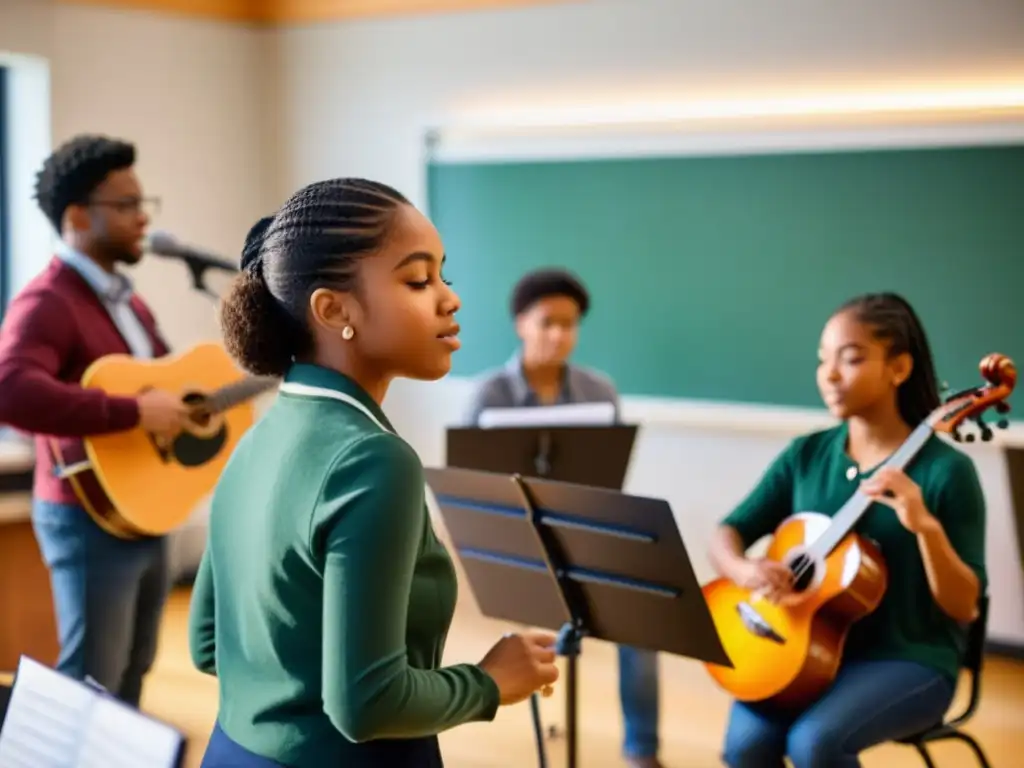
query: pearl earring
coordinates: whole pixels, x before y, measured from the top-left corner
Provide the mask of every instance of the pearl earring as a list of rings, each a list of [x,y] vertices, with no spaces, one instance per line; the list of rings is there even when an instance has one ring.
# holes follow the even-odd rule
[[[351,340],[354,335],[354,329],[350,326],[346,325],[342,332],[342,338],[346,340]]]

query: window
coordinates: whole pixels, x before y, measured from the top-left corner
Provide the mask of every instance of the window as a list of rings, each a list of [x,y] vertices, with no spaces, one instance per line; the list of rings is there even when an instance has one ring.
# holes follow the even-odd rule
[[[0,320],[4,316],[8,302],[10,255],[11,244],[9,220],[8,191],[8,166],[7,162],[8,142],[7,117],[8,107],[8,71],[0,65]]]

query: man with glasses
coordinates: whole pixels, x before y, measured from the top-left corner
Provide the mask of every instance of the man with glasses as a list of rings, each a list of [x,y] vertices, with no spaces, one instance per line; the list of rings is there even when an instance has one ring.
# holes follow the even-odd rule
[[[169,352],[152,315],[119,267],[139,263],[148,219],[141,187],[134,172],[135,148],[131,144],[101,136],[83,135],[66,142],[47,159],[37,177],[36,199],[61,239],[56,257],[12,300],[0,331],[0,422],[36,436],[32,519],[34,530],[50,574],[60,645],[58,670],[77,679],[92,678],[127,703],[138,707],[144,677],[154,661],[160,622],[169,587],[167,542],[164,537],[127,540],[108,534],[89,517],[67,480],[56,477],[53,438],[62,455],[81,453],[81,438],[141,427],[161,437],[179,432],[186,411],[179,398],[162,391],[148,391],[136,397],[116,397],[78,385],[84,372],[95,360],[114,353],[154,359]]]

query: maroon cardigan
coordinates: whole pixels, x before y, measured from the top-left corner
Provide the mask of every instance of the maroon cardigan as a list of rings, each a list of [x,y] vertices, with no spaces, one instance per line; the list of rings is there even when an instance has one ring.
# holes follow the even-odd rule
[[[139,425],[139,413],[135,398],[111,397],[101,391],[83,388],[78,383],[87,368],[98,358],[112,354],[130,354],[130,349],[94,290],[73,268],[57,257],[12,300],[0,329],[0,422],[35,435],[35,463],[34,496],[43,501],[79,503],[69,483],[54,476],[54,463],[49,437],[57,437],[63,454],[77,456],[82,454],[81,437],[127,430]],[[150,310],[137,295],[131,296],[131,306],[153,341],[155,358],[166,355],[169,351]]]

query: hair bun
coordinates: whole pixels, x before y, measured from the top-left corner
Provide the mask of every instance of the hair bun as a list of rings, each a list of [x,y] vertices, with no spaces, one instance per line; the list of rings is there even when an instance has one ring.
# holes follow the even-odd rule
[[[260,255],[262,247],[265,241],[267,232],[275,216],[265,216],[255,223],[251,228],[247,234],[241,258],[241,268],[244,270],[249,268],[256,263]]]

